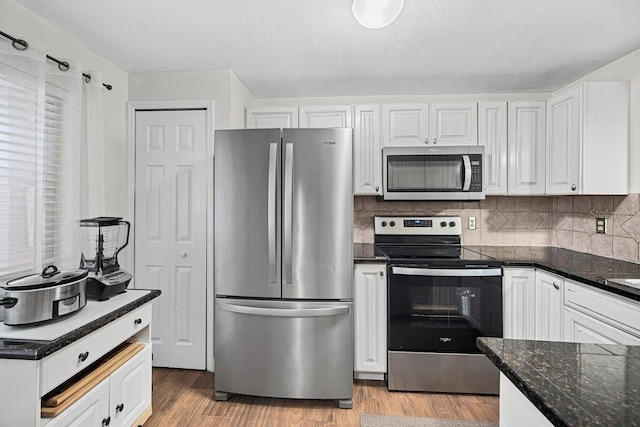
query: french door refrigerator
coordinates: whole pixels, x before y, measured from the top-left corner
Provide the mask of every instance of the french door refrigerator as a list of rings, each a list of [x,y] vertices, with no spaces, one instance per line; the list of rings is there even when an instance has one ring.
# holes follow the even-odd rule
[[[231,393],[271,397],[310,399],[336,399],[339,407],[350,408],[352,404],[353,354],[352,280],[353,274],[352,238],[353,216],[352,171],[352,129],[251,129],[247,130],[221,130],[215,132],[215,339],[215,399],[226,400]]]

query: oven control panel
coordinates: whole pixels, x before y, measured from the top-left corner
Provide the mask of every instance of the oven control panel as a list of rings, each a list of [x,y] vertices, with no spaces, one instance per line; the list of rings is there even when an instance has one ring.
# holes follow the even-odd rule
[[[397,216],[374,216],[375,234],[382,235],[462,235],[462,221],[460,216],[417,216],[413,217]]]

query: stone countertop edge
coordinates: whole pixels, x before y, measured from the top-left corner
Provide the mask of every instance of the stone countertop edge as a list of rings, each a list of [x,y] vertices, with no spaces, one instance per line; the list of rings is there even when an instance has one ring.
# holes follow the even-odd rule
[[[34,341],[30,348],[16,349],[6,349],[0,348],[0,359],[40,360],[84,337],[104,326],[114,321],[139,307],[156,298],[161,294],[161,290],[143,289],[138,290],[148,290],[149,292],[134,301],[127,304],[103,316],[52,341]]]
[[[499,261],[503,263],[504,267],[523,267],[538,268],[587,285],[640,302],[640,289],[613,283],[605,283],[596,276],[611,277],[608,273],[604,272],[597,274],[592,273],[586,274],[575,273],[552,265],[544,260],[518,256],[519,259],[508,259],[504,257],[489,255],[482,250],[486,248],[493,249],[509,249],[509,246],[502,247],[475,245],[463,246],[464,251],[470,251],[480,256]],[[377,252],[373,243],[354,243],[354,264],[377,263],[385,263],[389,261],[387,257]],[[596,260],[608,260],[613,262],[634,265],[640,275],[640,264],[633,263],[616,259],[549,246],[533,246],[525,248],[549,250],[555,249],[587,259]]]
[[[544,399],[540,396],[526,384],[508,364],[504,363],[501,357],[494,352],[481,336],[476,341],[477,346],[491,361],[514,385],[554,426],[562,427],[566,427],[567,425],[556,412],[545,403]]]

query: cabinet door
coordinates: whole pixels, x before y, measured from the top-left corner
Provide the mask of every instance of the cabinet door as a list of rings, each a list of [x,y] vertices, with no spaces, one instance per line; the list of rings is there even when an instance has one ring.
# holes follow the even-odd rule
[[[381,157],[380,132],[380,105],[355,105],[355,112],[354,143],[354,195],[382,195],[381,174],[382,170]]]
[[[102,426],[106,425],[107,419],[109,416],[109,397],[110,379],[105,379],[92,389],[76,402],[63,412],[51,420],[46,427],[69,427]]]
[[[356,373],[356,378],[371,379],[382,379],[387,370],[387,295],[386,264],[356,264],[354,282],[355,345],[354,356],[354,369]]]
[[[506,269],[505,267],[503,281],[503,320],[504,324],[503,333],[504,338],[515,339],[534,339],[535,333],[535,313],[534,309],[535,295],[535,269]]]
[[[151,377],[152,373],[151,368],[151,346],[149,345],[110,376],[111,381],[110,394],[110,407],[109,411],[111,418],[111,422],[110,427],[117,426],[131,426],[147,409],[151,404]]]
[[[352,110],[351,106],[308,106],[299,108],[299,128],[352,128]]]
[[[382,142],[383,146],[405,146],[430,144],[429,133],[429,104],[389,104],[383,106],[383,131]]]
[[[507,166],[508,162],[507,153],[507,102],[485,102],[478,105],[479,114],[478,125],[478,144],[485,147],[485,162],[484,177],[485,193],[488,195],[507,195]]]
[[[509,153],[508,194],[515,195],[545,195],[545,102],[509,102],[509,114],[508,118],[509,134],[508,149]]]
[[[430,103],[430,134],[432,143],[439,145],[478,145],[478,104],[474,102],[459,103]]]
[[[580,190],[580,152],[581,144],[580,121],[580,86],[547,100],[547,139],[546,162],[547,171],[546,188],[546,194],[578,194]]]
[[[535,330],[534,337],[536,340],[551,341],[562,341],[563,337],[563,323],[562,318],[564,301],[563,297],[564,283],[563,279],[564,278],[538,270],[536,271],[535,310]]]
[[[564,341],[573,342],[611,344],[640,345],[640,338],[598,320],[585,314],[572,309],[565,306],[563,315],[564,317]]]
[[[298,107],[262,107],[260,108],[247,108],[245,118],[245,127],[248,129],[263,128],[294,128],[298,127]]]

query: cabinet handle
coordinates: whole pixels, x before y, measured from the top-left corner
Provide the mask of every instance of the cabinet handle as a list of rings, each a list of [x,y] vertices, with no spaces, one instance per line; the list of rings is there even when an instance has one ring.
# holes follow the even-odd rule
[[[379,272],[380,276],[383,276],[385,274],[383,273],[385,272],[381,271]]]
[[[556,290],[559,290],[559,285],[555,282],[553,282],[553,285]]]
[[[437,144],[437,138],[434,137],[433,139],[433,143],[434,145]]]
[[[134,324],[136,325],[140,325],[142,323],[142,319],[138,318],[134,320]]]
[[[380,191],[379,190],[379,186],[376,186],[375,189],[376,192]]]
[[[115,409],[116,409],[116,413],[121,412],[124,410],[124,404],[122,403],[118,405],[117,405]]]
[[[425,138],[424,142],[425,144],[429,144],[429,138]]]
[[[576,186],[575,184],[572,184],[571,189],[573,191],[575,191],[577,187]]]
[[[89,352],[87,351],[83,353],[80,353],[78,356],[79,361],[82,362],[86,361],[87,357],[88,359]]]
[[[110,416],[102,420],[102,426],[104,427],[109,426],[111,418],[110,417]]]

